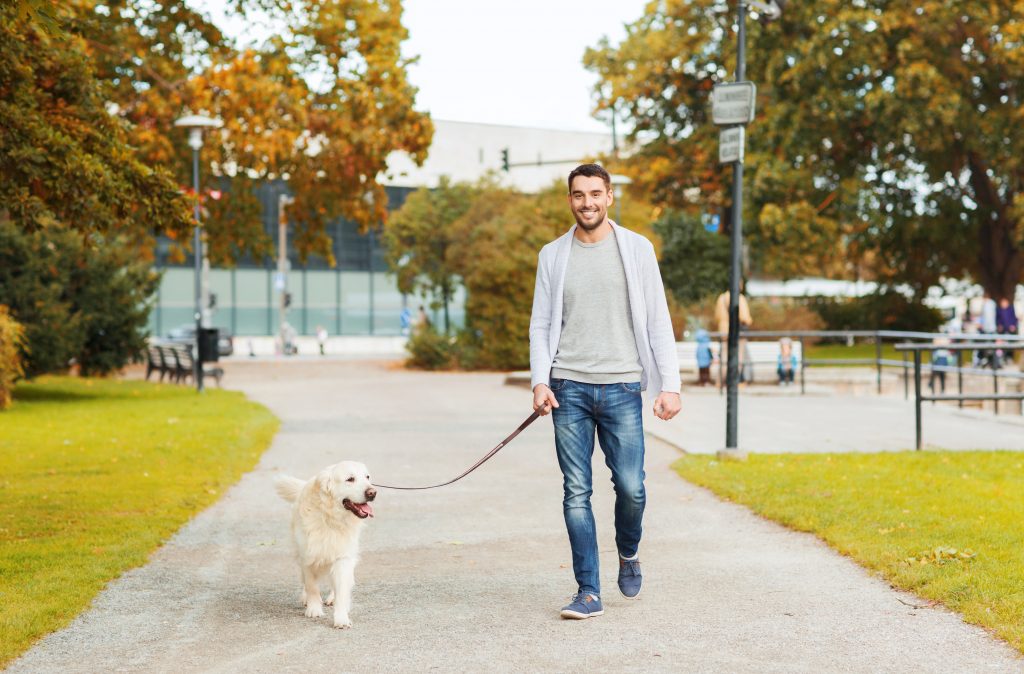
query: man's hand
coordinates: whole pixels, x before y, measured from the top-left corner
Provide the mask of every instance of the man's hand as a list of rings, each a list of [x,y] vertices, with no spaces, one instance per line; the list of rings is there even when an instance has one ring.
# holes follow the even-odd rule
[[[681,401],[679,393],[666,392],[662,391],[655,401],[653,411],[655,416],[664,420],[669,420],[678,414],[681,408]]]
[[[534,389],[534,393],[533,408],[535,411],[540,410],[541,416],[545,416],[551,412],[553,408],[557,408],[559,405],[553,393],[547,385],[543,384],[538,384]]]

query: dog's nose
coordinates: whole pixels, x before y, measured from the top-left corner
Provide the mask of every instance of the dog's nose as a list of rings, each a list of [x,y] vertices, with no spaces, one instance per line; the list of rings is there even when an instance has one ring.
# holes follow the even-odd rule
[[[377,490],[371,487],[365,491],[365,496],[368,501],[373,501],[377,494]]]

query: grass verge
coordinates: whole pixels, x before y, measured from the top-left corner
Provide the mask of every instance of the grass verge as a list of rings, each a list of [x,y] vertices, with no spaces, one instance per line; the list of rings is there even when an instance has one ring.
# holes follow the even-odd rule
[[[1017,452],[916,452],[828,455],[751,455],[747,462],[718,462],[712,457],[687,455],[673,466],[685,479],[793,529],[814,533],[835,549],[876,572],[897,587],[941,603],[963,615],[967,621],[986,627],[1024,653],[1024,457]]]
[[[268,410],[234,392],[210,389],[200,396],[187,387],[140,382],[48,377],[16,387],[14,406],[0,414],[0,668],[42,636],[71,622],[107,583],[129,569],[144,564],[150,553],[256,464],[278,428],[278,421]]]
[[[876,347],[873,343],[858,343],[850,347],[843,344],[815,344],[806,346],[806,358],[811,359],[875,359],[877,354]],[[899,361],[903,360],[903,354],[895,350],[895,345],[891,343],[882,343],[882,358]],[[832,365],[834,367],[874,367],[873,363],[865,365],[843,364]]]

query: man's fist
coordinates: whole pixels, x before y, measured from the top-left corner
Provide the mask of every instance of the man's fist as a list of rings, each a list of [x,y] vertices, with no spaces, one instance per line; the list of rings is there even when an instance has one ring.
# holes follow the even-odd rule
[[[664,420],[668,420],[677,415],[681,408],[681,403],[680,394],[662,391],[655,401],[653,411],[656,416]]]
[[[557,408],[559,405],[553,393],[547,385],[543,384],[538,384],[534,389],[534,393],[533,408],[535,411],[539,410],[542,417],[549,414],[553,408]]]

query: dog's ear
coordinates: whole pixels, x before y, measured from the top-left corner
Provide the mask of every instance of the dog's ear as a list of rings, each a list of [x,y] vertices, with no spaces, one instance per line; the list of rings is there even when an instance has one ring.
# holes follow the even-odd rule
[[[333,481],[331,474],[325,471],[320,473],[316,478],[316,484],[319,489],[328,496],[334,496]]]

